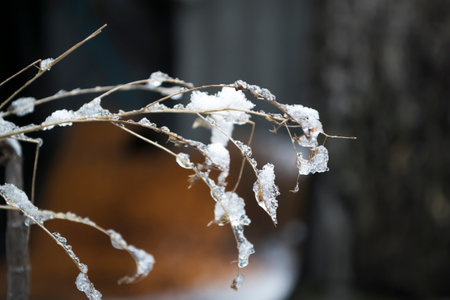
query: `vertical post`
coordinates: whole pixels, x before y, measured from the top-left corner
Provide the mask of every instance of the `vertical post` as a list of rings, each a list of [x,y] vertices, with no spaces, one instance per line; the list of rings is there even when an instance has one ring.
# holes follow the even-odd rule
[[[28,249],[28,239],[29,229],[24,222],[26,218],[17,211],[9,210],[7,214],[6,243],[7,279],[7,300],[27,300],[29,296],[30,274],[29,276],[30,269]],[[5,182],[10,183],[21,189],[23,188],[23,179],[21,149],[20,145],[16,140],[10,139],[4,139],[0,141],[0,163],[5,167]]]

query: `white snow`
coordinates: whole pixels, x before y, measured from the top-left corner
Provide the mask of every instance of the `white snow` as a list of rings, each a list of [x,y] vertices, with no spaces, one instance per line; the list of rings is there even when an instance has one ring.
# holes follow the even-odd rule
[[[13,123],[9,121],[7,121],[0,117],[0,134],[7,134],[7,133],[15,130],[18,129],[18,126]]]
[[[15,111],[16,116],[23,116],[25,115],[33,112],[36,100],[34,97],[22,97],[12,102],[8,109],[10,111]]]
[[[236,111],[239,110],[249,110],[253,108],[254,104],[248,100],[242,91],[238,91],[233,88],[225,87],[215,95],[210,95],[207,93],[198,91],[194,91],[191,96],[190,102],[186,107],[187,110],[200,111],[216,111],[211,113],[211,117],[215,122],[215,126],[218,126],[226,135],[223,134],[218,129],[213,127],[211,141],[213,143],[221,143],[225,146],[229,140],[227,136],[231,136],[233,130],[234,124],[240,125],[244,124],[250,119],[250,115],[242,111]]]
[[[207,162],[208,165],[214,164],[218,165],[222,171],[220,175],[218,180],[219,184],[223,184],[225,181],[229,173],[230,160],[230,156],[229,152],[226,148],[222,143],[213,143],[206,146],[206,153],[208,157]]]
[[[264,165],[262,170],[258,170],[258,177],[253,186],[253,190],[258,204],[271,216],[272,220],[275,224],[277,223],[276,212],[278,206],[278,202],[276,198],[280,193],[278,187],[275,183],[274,164],[268,163]]]

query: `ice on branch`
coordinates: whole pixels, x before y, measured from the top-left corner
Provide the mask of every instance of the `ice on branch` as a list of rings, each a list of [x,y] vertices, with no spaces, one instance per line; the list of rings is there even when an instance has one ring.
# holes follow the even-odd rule
[[[274,164],[268,163],[264,165],[262,170],[258,170],[258,174],[257,179],[253,186],[253,190],[258,204],[269,214],[275,224],[277,223],[276,213],[278,206],[278,202],[276,198],[280,193],[278,187],[275,183]]]
[[[239,268],[243,268],[247,266],[249,262],[249,256],[255,252],[253,245],[253,244],[248,241],[244,235],[244,230],[243,225],[232,225],[236,240],[237,240],[239,256],[238,265]]]
[[[92,282],[91,282],[86,274],[82,272],[80,272],[76,279],[76,285],[77,289],[85,293],[89,300],[101,300],[102,298],[102,294],[97,290],[95,288]]]
[[[246,214],[245,209],[245,203],[243,199],[233,192],[227,192],[223,194],[220,202],[216,202],[214,214],[215,214],[215,222],[219,225],[223,225],[229,222],[233,225],[249,225],[251,221]]]
[[[147,84],[147,86],[150,88],[148,89],[153,89],[160,86],[164,80],[171,79],[171,77],[167,74],[160,71],[156,71],[158,72],[153,72],[149,78],[150,79]]]
[[[226,179],[228,176],[229,172],[230,160],[230,156],[229,152],[223,144],[219,143],[213,143],[206,146],[207,161],[206,162],[208,165],[215,164],[220,167],[222,172],[219,176],[218,180],[219,184],[224,184]]]
[[[270,101],[274,101],[277,99],[276,98],[268,89],[259,87],[260,86],[254,85],[248,84],[248,83],[242,80],[237,80],[234,84],[237,90],[238,89],[244,89],[249,91],[255,96],[259,99],[266,99]]]
[[[283,105],[283,107],[286,111],[294,120],[300,124],[305,135],[306,136],[301,138],[298,141],[301,146],[308,147],[314,147],[318,145],[317,138],[320,133],[323,133],[323,129],[322,124],[319,119],[319,114],[317,110],[297,104],[293,105]]]
[[[180,152],[177,156],[176,158],[176,162],[183,168],[188,169],[192,169],[194,165],[193,164],[190,160],[190,158],[188,154]]]
[[[30,225],[32,222],[31,218],[37,222],[42,225],[45,221],[53,218],[53,216],[41,213],[37,207],[30,202],[27,196],[23,191],[12,184],[8,184],[0,185],[0,193],[5,199],[8,205],[15,207],[19,209],[28,217],[25,222],[26,225]]]
[[[57,232],[52,233],[52,234],[63,248],[69,256],[77,265],[83,274],[88,272],[88,268],[85,264],[81,263],[79,259],[73,251],[71,245],[67,244],[67,239]]]
[[[136,281],[136,279],[147,276],[152,269],[155,262],[154,257],[150,254],[145,251],[127,243],[119,233],[111,229],[106,230],[106,232],[110,237],[112,246],[117,249],[122,250],[127,250],[132,256],[136,263],[137,269],[136,273],[131,277],[125,277],[118,281],[120,283],[124,282],[129,283]]]
[[[17,116],[23,116],[25,115],[33,112],[36,100],[34,97],[24,97],[16,100],[12,102],[8,109],[9,111],[13,111]]]
[[[226,135],[231,136],[235,124],[240,125],[245,124],[250,119],[250,115],[241,110],[249,110],[253,108],[254,104],[248,100],[242,91],[238,91],[233,88],[228,87],[224,87],[221,91],[214,95],[210,95],[207,93],[198,91],[194,91],[191,96],[190,102],[186,107],[187,110],[210,112],[210,114],[215,126],[219,127],[220,129],[213,127],[211,141],[213,143],[220,143],[226,146],[228,142],[228,138]],[[225,135],[220,131],[221,129],[225,134]]]
[[[53,63],[54,59],[52,58],[48,58],[46,59],[41,60],[40,65],[40,69],[43,70],[49,70],[52,68],[48,66]]]
[[[328,155],[328,151],[325,147],[321,145],[321,146],[312,149],[310,157],[306,160],[303,156],[302,153],[298,153],[297,156],[298,158],[297,163],[300,175],[304,175],[313,174],[317,172],[325,172],[329,170],[327,166],[328,161],[329,157]]]
[[[68,110],[64,109],[55,111],[49,116],[46,119],[42,124],[42,126],[45,126],[45,129],[52,129],[55,123],[60,126],[68,126],[72,125],[72,121],[87,119],[86,120],[94,119],[100,117],[105,117],[113,115],[108,110],[101,107],[101,99],[97,97],[92,101],[87,103],[82,106],[76,111]]]

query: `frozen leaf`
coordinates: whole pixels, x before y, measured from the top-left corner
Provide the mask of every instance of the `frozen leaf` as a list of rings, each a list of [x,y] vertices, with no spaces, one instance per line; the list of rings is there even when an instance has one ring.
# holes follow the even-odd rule
[[[278,202],[276,198],[280,193],[275,181],[274,167],[272,163],[268,163],[264,165],[262,170],[258,170],[258,174],[257,179],[253,186],[253,190],[258,204],[271,216],[272,220],[275,224],[277,223],[276,212],[278,206]]]
[[[317,172],[325,172],[329,170],[327,166],[328,161],[329,157],[328,155],[328,151],[325,147],[321,145],[321,146],[312,149],[310,159],[304,159],[302,153],[298,153],[297,156],[298,157],[297,166],[299,170],[299,175],[304,175],[313,174]]]
[[[16,100],[12,102],[8,109],[10,111],[14,111],[17,116],[23,116],[27,114],[32,113],[34,110],[36,99],[32,97],[24,97]]]
[[[85,293],[89,300],[101,300],[102,298],[102,294],[97,290],[96,290],[94,286],[85,273],[81,272],[80,272],[76,279],[76,283],[77,289]]]
[[[152,269],[155,262],[153,256],[141,249],[135,248],[134,246],[130,245],[129,244],[128,248],[135,260],[137,264],[137,271],[136,276],[147,276],[148,274]]]

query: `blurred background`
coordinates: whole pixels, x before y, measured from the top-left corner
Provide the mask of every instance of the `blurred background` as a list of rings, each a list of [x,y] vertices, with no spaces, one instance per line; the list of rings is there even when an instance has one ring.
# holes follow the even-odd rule
[[[58,221],[48,222],[52,230],[65,234],[83,262],[90,266],[90,278],[108,299],[419,299],[445,299],[450,297],[450,186],[450,117],[450,2],[443,0],[428,1],[350,0],[210,0],[120,1],[90,0],[18,1],[3,3],[0,81],[5,79],[38,58],[55,57],[107,22],[103,33],[66,58],[20,95],[40,98],[64,90],[122,83],[145,78],[159,70],[195,84],[230,83],[239,79],[268,88],[284,103],[299,103],[319,110],[326,133],[359,137],[356,141],[328,140],[330,172],[303,178],[297,195],[288,192],[295,184],[295,159],[287,137],[280,132],[275,136],[267,132],[262,120],[253,145],[255,158],[261,163],[274,160],[280,190],[280,225],[276,229],[253,201],[251,176],[240,185],[240,194],[245,197],[252,224],[246,231],[257,249],[244,273],[246,280],[241,292],[231,291],[228,286],[235,275],[235,247],[230,229],[205,226],[213,217],[213,204],[206,189],[198,185],[187,191],[187,172],[179,168],[170,157],[110,126],[87,124],[40,133],[44,140],[38,170],[37,201],[39,207],[60,211],[71,211],[90,218],[105,227],[117,230],[131,243],[152,253],[156,260],[155,268],[146,280],[130,286],[116,286],[115,280],[133,271],[133,262],[125,254],[111,248],[108,239],[89,229]],[[84,299],[73,284],[77,271],[61,249],[33,227],[30,243],[32,271],[32,299]],[[149,93],[130,92],[113,95],[104,106],[114,110],[143,106],[157,96]],[[151,120],[169,127],[185,136],[208,139],[206,131],[190,129],[192,120],[185,117],[162,115]],[[20,123],[41,123],[54,109],[78,107],[91,98],[79,97],[47,105]],[[0,88],[2,100],[7,97],[34,73],[29,72]],[[30,185],[33,146],[24,145],[27,189]],[[1,256],[0,299],[5,296],[4,255]],[[0,250],[4,253],[4,238],[0,236]],[[249,134],[244,127],[238,134]]]

